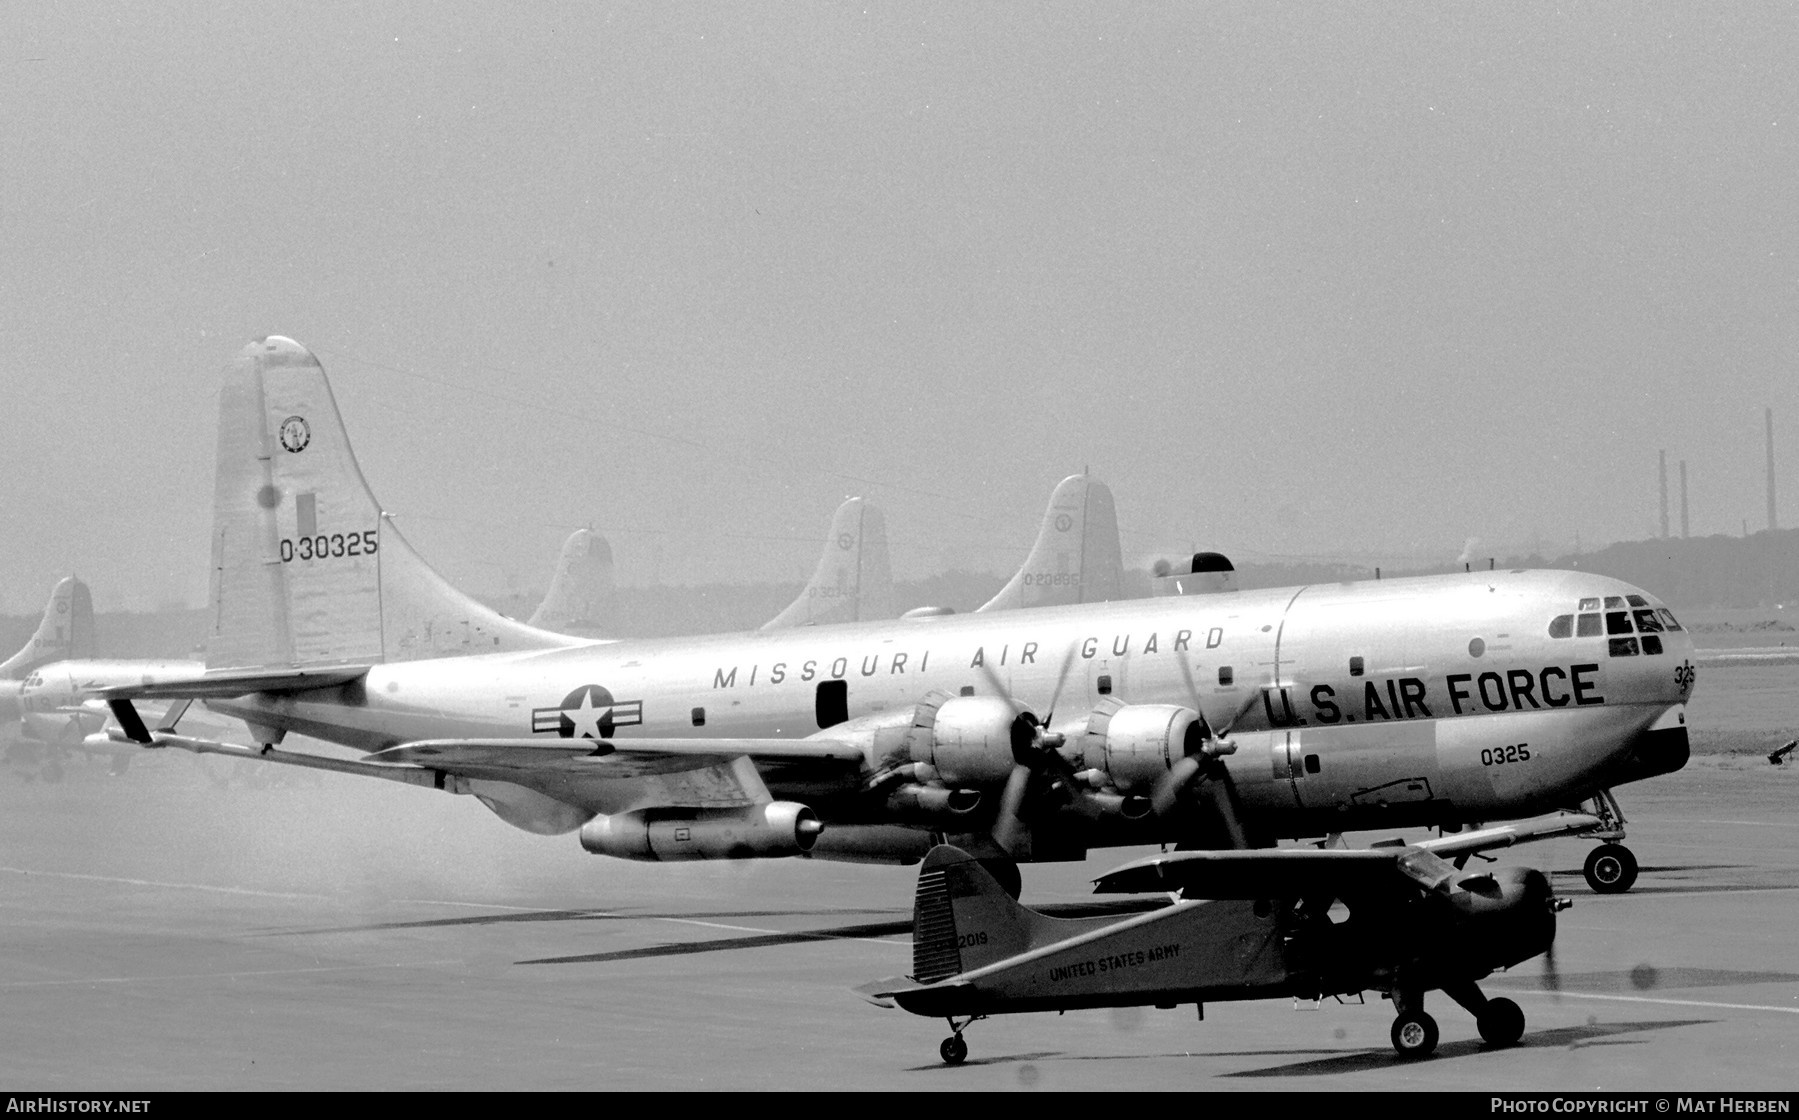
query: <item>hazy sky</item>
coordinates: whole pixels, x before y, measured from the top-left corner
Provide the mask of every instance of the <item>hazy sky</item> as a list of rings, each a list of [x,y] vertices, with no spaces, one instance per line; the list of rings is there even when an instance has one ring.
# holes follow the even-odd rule
[[[251,338],[286,333],[320,353],[374,490],[425,556],[472,590],[544,583],[565,533],[590,522],[610,538],[625,582],[795,578],[810,569],[836,503],[861,493],[885,506],[898,576],[963,565],[1004,571],[1022,559],[1053,484],[1087,464],[1116,491],[1127,562],[1198,544],[1239,555],[1449,560],[1474,536],[1478,552],[1643,537],[1657,530],[1656,451],[1689,461],[1695,534],[1763,524],[1762,407],[1776,409],[1783,525],[1799,521],[1799,7],[1783,5],[825,5],[90,5],[12,0],[0,21],[0,606],[35,611],[60,573],[79,570],[104,608],[205,597],[217,371]]]

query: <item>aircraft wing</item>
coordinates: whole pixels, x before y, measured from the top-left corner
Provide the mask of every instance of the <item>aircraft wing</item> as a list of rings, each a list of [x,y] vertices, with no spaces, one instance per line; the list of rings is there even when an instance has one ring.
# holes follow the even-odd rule
[[[1412,844],[1359,849],[1322,849],[1312,848],[1180,851],[1158,855],[1124,865],[1096,879],[1096,893],[1184,892],[1188,897],[1218,899],[1298,898],[1309,895],[1354,893],[1390,886],[1395,870],[1421,885],[1434,886],[1460,872],[1444,859],[1522,842],[1579,834],[1598,826],[1598,819],[1588,814],[1561,812],[1517,823]]]
[[[260,692],[297,692],[346,684],[364,677],[372,666],[361,664],[297,669],[252,669],[219,671],[186,678],[175,678],[95,690],[97,695],[107,700],[156,699],[229,699]]]
[[[825,739],[675,738],[621,740],[496,738],[427,740],[411,742],[368,755],[364,761],[380,764],[408,764],[467,776],[498,777],[536,773],[613,778],[670,773],[728,764],[744,756],[760,764],[810,763],[817,772],[849,778],[861,773],[863,753],[851,744]]]

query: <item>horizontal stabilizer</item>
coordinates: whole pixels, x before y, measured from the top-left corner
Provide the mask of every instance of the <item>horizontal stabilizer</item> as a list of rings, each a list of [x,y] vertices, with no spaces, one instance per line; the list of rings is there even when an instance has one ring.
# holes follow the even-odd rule
[[[1230,899],[1293,898],[1319,894],[1342,896],[1394,884],[1395,873],[1429,887],[1446,875],[1444,858],[1530,841],[1577,834],[1593,828],[1600,822],[1590,815],[1564,812],[1493,828],[1426,841],[1407,846],[1360,849],[1322,849],[1312,848],[1188,851],[1161,854],[1121,866],[1096,880],[1096,893],[1184,892],[1188,897]]]

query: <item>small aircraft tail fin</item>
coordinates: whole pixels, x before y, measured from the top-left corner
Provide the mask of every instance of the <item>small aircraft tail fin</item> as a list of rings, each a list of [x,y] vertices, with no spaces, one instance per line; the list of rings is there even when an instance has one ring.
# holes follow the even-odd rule
[[[1011,957],[1063,934],[1051,932],[1056,920],[1047,918],[1019,904],[973,855],[953,846],[940,844],[928,853],[921,866],[915,899],[913,979],[925,985]]]
[[[323,369],[312,354],[293,340],[272,336],[248,345],[225,370],[220,395],[208,666],[241,668],[378,662],[579,644],[577,639],[549,633],[504,618],[454,589],[412,549],[374,498],[361,473]]]
[[[992,599],[976,610],[987,611],[1108,601],[1124,598],[1122,557],[1114,500],[1110,489],[1103,483],[1084,474],[1064,478],[1053,493],[1033,549],[1022,567]]]
[[[861,498],[851,498],[838,507],[817,568],[808,584],[793,603],[759,629],[765,631],[803,626],[893,618],[893,594],[884,517],[880,508]]]
[[[28,643],[0,666],[0,679],[16,680],[25,676],[35,669],[51,662],[74,659],[93,659],[96,655],[94,612],[90,591],[84,582],[72,575],[59,581],[53,590],[37,629]]]
[[[613,624],[617,614],[613,557],[609,542],[591,529],[578,529],[568,538],[561,551],[552,581],[542,602],[528,620],[530,626],[565,633],[601,632]]]

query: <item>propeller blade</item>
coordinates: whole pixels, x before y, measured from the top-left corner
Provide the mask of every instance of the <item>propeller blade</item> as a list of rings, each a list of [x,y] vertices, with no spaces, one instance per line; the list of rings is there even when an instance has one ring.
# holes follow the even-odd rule
[[[1017,855],[1029,826],[1022,818],[1023,808],[1033,773],[1029,766],[1021,764],[1015,767],[1008,777],[1002,793],[992,830],[993,839],[1007,853]]]
[[[1159,817],[1166,817],[1177,808],[1180,796],[1187,786],[1204,768],[1204,756],[1190,755],[1177,761],[1157,783],[1151,794],[1152,811]]]

